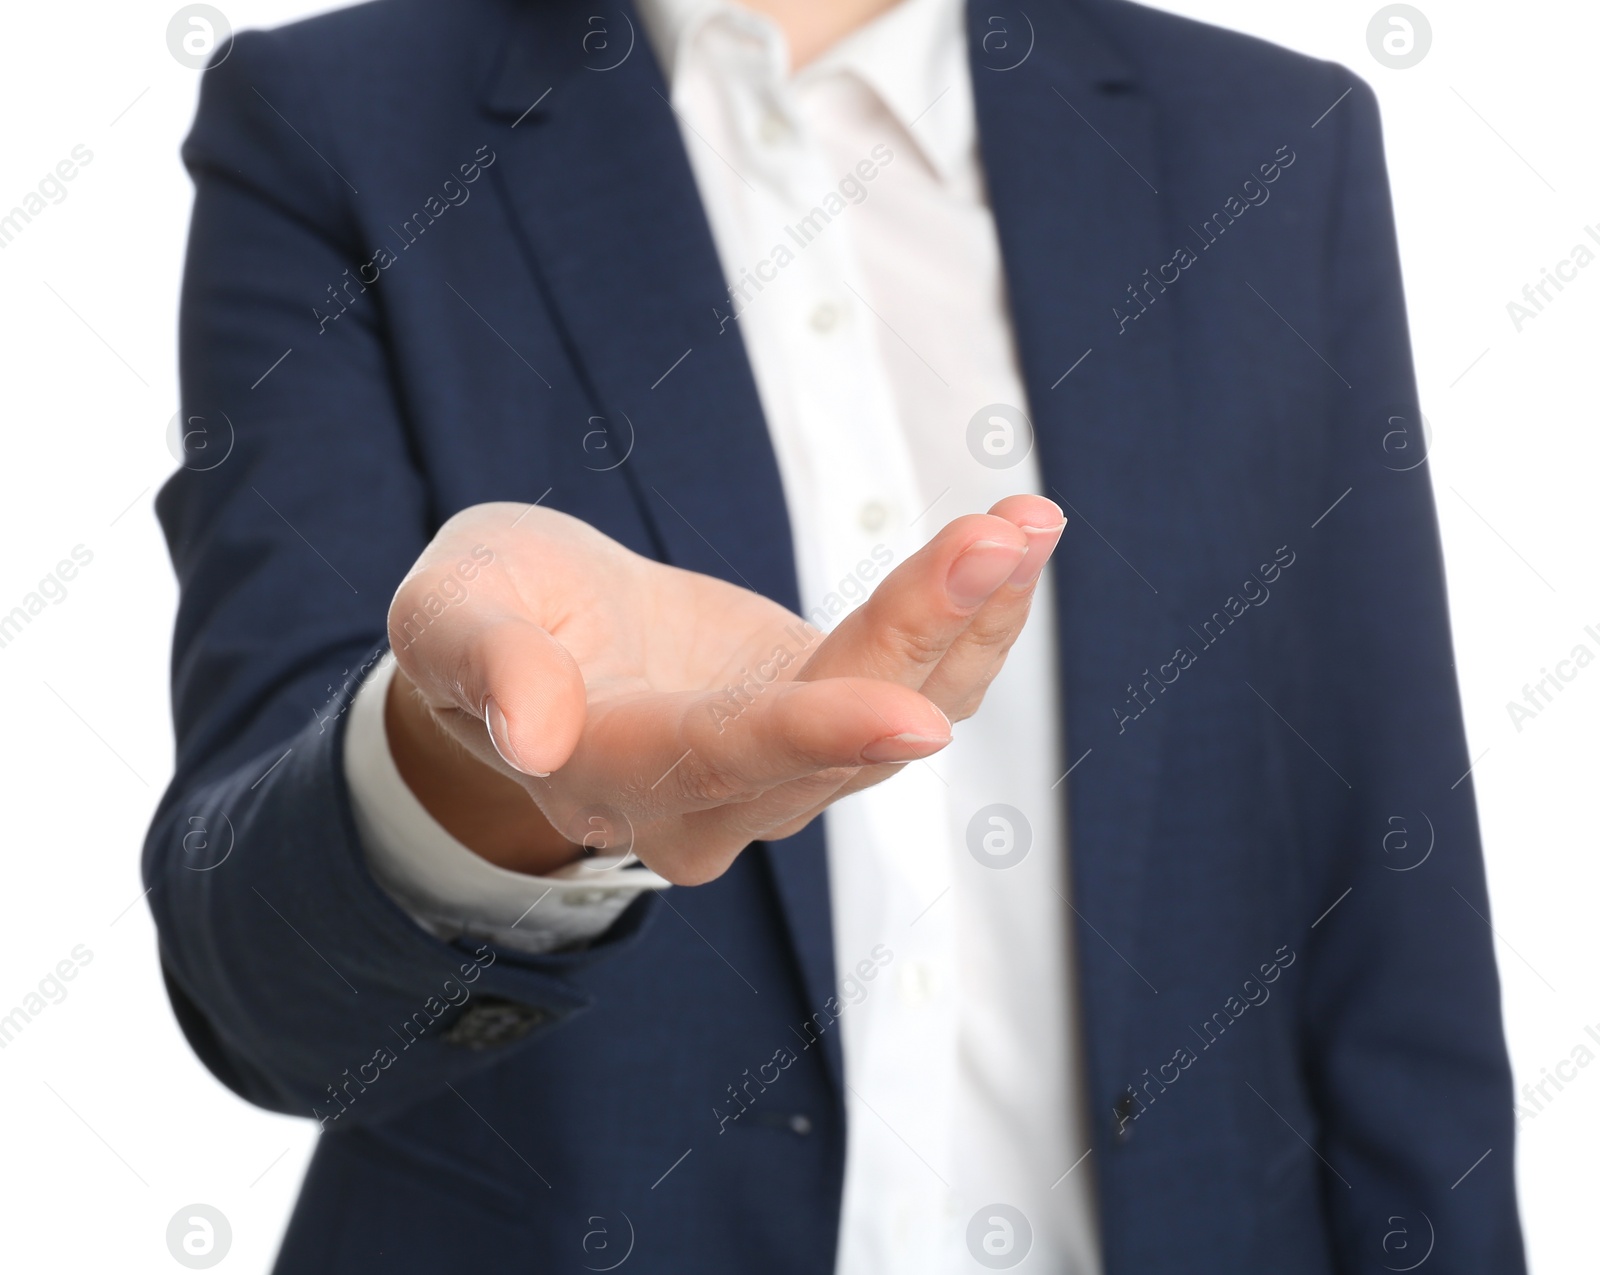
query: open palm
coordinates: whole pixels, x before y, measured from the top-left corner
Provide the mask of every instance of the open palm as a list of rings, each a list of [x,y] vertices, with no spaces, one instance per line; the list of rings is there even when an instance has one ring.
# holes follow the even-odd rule
[[[510,504],[476,505],[447,522],[397,592],[390,614],[391,639],[400,669],[391,698],[390,733],[409,719],[393,698],[411,691],[410,721],[420,714],[473,759],[484,795],[501,803],[511,780],[531,795],[544,819],[528,819],[519,836],[535,857],[506,865],[541,871],[584,850],[612,855],[628,849],[668,880],[688,885],[715,878],[752,841],[791,835],[838,797],[889,776],[898,765],[934,753],[949,743],[951,724],[974,712],[1026,618],[1035,583],[1065,524],[1057,507],[1040,497],[1016,496],[983,515],[958,518],[881,582],[871,597],[826,637],[787,609],[744,588],[642,558],[581,521],[550,510]],[[409,623],[465,562],[488,560],[450,606],[425,625]]]

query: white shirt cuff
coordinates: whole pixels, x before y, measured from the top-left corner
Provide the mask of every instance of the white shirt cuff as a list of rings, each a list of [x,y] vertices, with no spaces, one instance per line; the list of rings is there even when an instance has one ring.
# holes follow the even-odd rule
[[[342,757],[357,827],[372,874],[389,895],[429,931],[447,940],[463,937],[486,938],[500,946],[537,954],[582,944],[601,936],[642,891],[667,887],[671,883],[646,868],[632,855],[585,859],[541,877],[502,869],[470,850],[436,821],[403,781],[390,752],[385,725],[385,703],[396,663],[389,653],[372,669],[353,697]]]

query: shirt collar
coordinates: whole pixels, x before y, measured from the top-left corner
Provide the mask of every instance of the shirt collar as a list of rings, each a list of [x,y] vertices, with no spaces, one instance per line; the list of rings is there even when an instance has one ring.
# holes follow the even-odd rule
[[[975,144],[975,125],[964,26],[965,0],[901,0],[894,7],[845,38],[798,74],[802,78],[842,69],[852,72],[878,95],[941,178],[947,178]]]
[[[851,73],[872,89],[909,135],[940,178],[948,178],[973,149],[976,133],[964,24],[965,0],[900,0],[893,7],[834,46],[793,76],[796,84],[841,72]],[[668,82],[671,86],[690,42],[704,23],[722,15],[753,30],[771,27],[770,20],[727,0],[637,0],[638,12]]]
[[[734,21],[753,31],[763,30],[770,25],[766,19],[729,0],[636,0],[637,11],[670,90],[676,81],[682,60],[693,36],[709,21],[721,17]]]

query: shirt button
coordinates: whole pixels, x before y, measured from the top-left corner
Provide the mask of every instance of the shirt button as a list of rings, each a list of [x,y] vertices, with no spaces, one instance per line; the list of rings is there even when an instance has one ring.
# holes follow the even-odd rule
[[[864,503],[859,512],[859,523],[866,532],[878,532],[888,523],[889,510],[881,501],[874,500]]]
[[[759,133],[761,140],[769,145],[777,145],[786,140],[790,133],[790,128],[786,120],[775,112],[769,112],[763,116],[759,126]]]
[[[810,318],[810,323],[814,330],[820,333],[826,333],[831,331],[838,325],[841,315],[839,308],[831,303],[824,302],[816,307],[812,312]]]

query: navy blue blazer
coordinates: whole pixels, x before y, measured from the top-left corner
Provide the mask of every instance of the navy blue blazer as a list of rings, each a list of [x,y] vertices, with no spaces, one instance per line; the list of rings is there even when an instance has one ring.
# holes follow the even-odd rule
[[[186,459],[156,504],[182,588],[173,659],[177,771],[149,834],[144,863],[171,1000],[189,1041],[219,1079],[254,1104],[319,1120],[324,1130],[281,1253],[281,1271],[588,1270],[829,1273],[833,1264],[846,1142],[823,826],[747,851],[721,880],[640,902],[588,949],[538,957],[430,937],[374,884],[359,847],[339,758],[349,689],[383,646],[388,598],[442,519],[478,501],[543,499],[639,551],[797,603],[789,522],[756,391],[662,77],[629,9],[558,0],[382,0],[272,32],[240,34],[207,73],[184,158],[197,184],[180,330]],[[1523,1269],[1513,1190],[1512,1104],[1481,858],[1375,99],[1348,70],[1118,0],[1038,0],[1023,11],[973,4],[967,20],[980,135],[1043,475],[1071,519],[1056,562],[1069,821],[1087,1088],[1107,1275],[1259,1271],[1299,1275],[1409,1268],[1503,1275]]]

